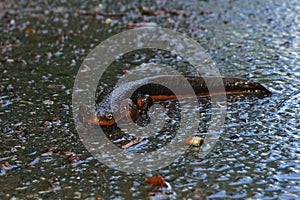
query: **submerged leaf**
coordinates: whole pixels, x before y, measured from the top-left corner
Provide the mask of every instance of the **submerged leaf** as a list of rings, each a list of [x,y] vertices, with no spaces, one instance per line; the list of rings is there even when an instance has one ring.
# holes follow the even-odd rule
[[[163,177],[158,174],[150,178],[145,179],[145,182],[152,185],[152,186],[167,187],[168,187],[168,186],[163,178]]]

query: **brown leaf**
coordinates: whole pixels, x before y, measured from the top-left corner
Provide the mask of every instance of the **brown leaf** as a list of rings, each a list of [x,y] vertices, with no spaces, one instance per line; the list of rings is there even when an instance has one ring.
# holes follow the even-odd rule
[[[51,183],[48,184],[48,189],[54,189],[55,187],[55,185]]]
[[[128,23],[126,24],[127,28],[131,28],[144,27],[156,27],[157,25],[156,23],[148,22],[143,22],[139,23]]]
[[[126,15],[123,13],[114,13],[98,12],[87,12],[83,10],[76,10],[76,14],[88,16],[94,16],[94,17],[98,16],[113,17],[122,17]]]
[[[141,6],[140,10],[143,15],[153,15],[155,16],[160,15],[164,15],[168,14],[173,15],[183,15],[187,16],[191,14],[187,12],[182,10],[170,10],[164,9],[152,10],[145,8],[147,7]]]
[[[204,139],[200,137],[196,136],[192,137],[188,137],[186,140],[186,144],[189,145],[198,147],[202,145],[204,141]]]
[[[164,180],[163,177],[158,174],[150,178],[145,179],[145,182],[152,185],[152,186],[167,187],[168,187],[168,186]]]
[[[142,138],[139,138],[126,144],[121,147],[122,149],[126,149],[134,145],[139,143],[144,139],[146,138],[144,137],[140,137]]]
[[[232,98],[233,103],[234,102],[237,102],[238,100],[238,98],[236,96]]]
[[[31,34],[35,34],[36,32],[36,30],[32,28],[27,28],[25,31],[26,33]]]
[[[223,20],[223,23],[226,24],[230,23],[230,20]]]

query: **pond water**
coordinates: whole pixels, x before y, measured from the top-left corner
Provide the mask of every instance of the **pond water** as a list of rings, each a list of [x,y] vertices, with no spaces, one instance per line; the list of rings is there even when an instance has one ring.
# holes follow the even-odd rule
[[[300,28],[300,2],[296,0],[284,1],[209,0],[205,1],[112,1],[90,1],[4,1],[0,2],[1,31],[0,80],[0,199],[147,199],[151,188],[144,180],[158,173],[172,186],[172,191],[177,194],[168,198],[183,199],[300,199],[300,92],[300,67],[299,62]],[[260,82],[274,94],[264,98],[236,96],[228,98],[226,120],[221,132],[220,139],[212,151],[204,159],[196,154],[182,155],[170,165],[156,171],[138,174],[132,174],[112,169],[95,159],[84,146],[76,130],[72,116],[72,89],[78,69],[89,52],[101,42],[107,38],[128,29],[128,24],[147,22],[184,33],[198,41],[211,56],[222,76],[239,77]],[[145,51],[128,55],[127,59],[117,59],[110,68],[109,73],[102,79],[106,84],[100,90],[110,87],[127,71],[133,71],[142,63],[159,61],[176,64],[176,69],[185,74],[193,74],[192,70],[172,57]],[[112,135],[118,131],[108,128]],[[202,120],[205,122],[209,116],[204,115]],[[205,124],[200,122],[201,127],[205,130]]]

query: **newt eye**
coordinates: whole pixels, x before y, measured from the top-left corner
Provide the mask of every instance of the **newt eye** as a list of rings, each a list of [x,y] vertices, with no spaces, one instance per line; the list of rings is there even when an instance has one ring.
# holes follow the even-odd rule
[[[111,120],[113,117],[112,113],[106,113],[105,116],[108,120]]]

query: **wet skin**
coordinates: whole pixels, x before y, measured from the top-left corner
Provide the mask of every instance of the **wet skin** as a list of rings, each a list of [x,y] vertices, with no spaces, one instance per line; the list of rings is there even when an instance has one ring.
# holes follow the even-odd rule
[[[150,77],[122,84],[117,87],[110,93],[96,106],[98,113],[96,117],[87,117],[83,120],[88,123],[97,124],[104,126],[110,126],[115,124],[120,120],[126,118],[127,120],[136,122],[141,115],[145,114],[154,102],[194,96],[211,96],[221,94],[231,95],[235,94],[252,95],[269,95],[273,94],[258,82],[252,82],[244,79],[238,78],[212,77],[180,76],[169,76],[163,75],[161,76]],[[116,105],[111,105],[112,95],[118,99]],[[117,106],[117,116],[114,116],[112,110],[112,106]],[[167,86],[171,86],[176,89],[176,96]],[[129,99],[126,95],[133,91],[134,91]]]

